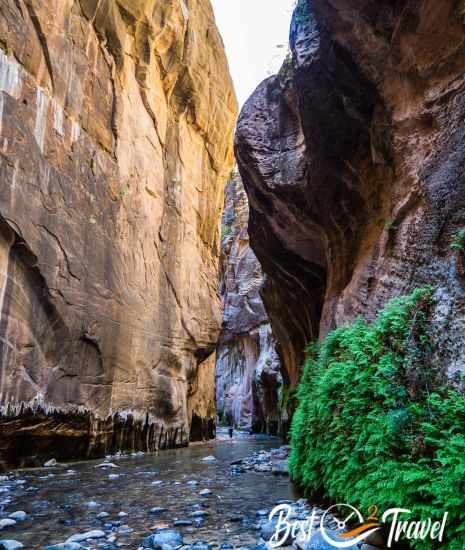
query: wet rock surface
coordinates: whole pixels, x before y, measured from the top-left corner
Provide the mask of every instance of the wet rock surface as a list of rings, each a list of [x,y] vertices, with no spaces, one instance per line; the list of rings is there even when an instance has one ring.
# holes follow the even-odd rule
[[[250,456],[242,459],[235,460],[231,462],[232,472],[238,474],[248,471],[264,472],[271,473],[275,475],[289,475],[288,472],[287,461],[290,451],[290,447],[286,445],[269,451],[263,450],[254,453]]]

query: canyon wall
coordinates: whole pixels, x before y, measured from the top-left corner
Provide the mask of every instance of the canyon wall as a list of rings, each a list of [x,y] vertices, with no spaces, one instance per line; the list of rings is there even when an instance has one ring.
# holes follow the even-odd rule
[[[453,379],[465,371],[465,299],[462,240],[454,250],[450,246],[455,234],[465,226],[465,123],[465,18],[463,6],[454,1],[299,0],[292,20],[289,55],[279,74],[264,81],[245,105],[239,119],[236,137],[236,158],[250,200],[250,242],[267,276],[263,295],[284,368],[286,383],[296,384],[307,343],[362,315],[371,320],[388,299],[431,284],[434,288],[432,364]]]
[[[211,436],[214,431],[214,352],[222,320],[217,286],[220,243],[219,220],[223,202],[223,186],[233,165],[232,138],[237,106],[227,64],[209,0],[48,0],[0,0],[0,310],[0,463],[18,465],[37,463],[52,455],[57,458],[88,457],[119,449],[150,450],[187,443],[190,436],[195,439]]]
[[[261,267],[249,244],[248,227],[249,210],[247,197],[240,177],[234,173],[225,189],[225,206],[222,223],[221,277],[220,284],[224,311],[222,329],[217,350],[216,375],[217,408],[220,419],[223,423],[244,429],[252,429],[257,432],[280,433],[283,421],[281,409],[282,396],[280,366],[270,325],[260,294],[264,279]]]

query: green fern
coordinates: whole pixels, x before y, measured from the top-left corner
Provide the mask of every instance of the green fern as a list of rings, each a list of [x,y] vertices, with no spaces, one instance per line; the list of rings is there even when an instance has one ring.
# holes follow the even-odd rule
[[[447,541],[442,547],[454,550],[465,546],[465,396],[440,383],[430,363],[432,348],[429,333],[429,311],[432,300],[432,288],[418,289],[410,295],[391,301],[371,325],[362,319],[332,332],[307,358],[302,379],[297,391],[298,406],[292,422],[291,435],[292,452],[289,461],[291,476],[312,497],[347,502],[365,511],[374,503],[382,510],[397,506],[411,509],[415,518],[440,518],[448,510]],[[417,541],[414,548],[429,550],[435,547],[432,541]]]
[[[451,243],[450,248],[458,250],[463,251],[465,250],[465,228],[463,228],[454,235]]]

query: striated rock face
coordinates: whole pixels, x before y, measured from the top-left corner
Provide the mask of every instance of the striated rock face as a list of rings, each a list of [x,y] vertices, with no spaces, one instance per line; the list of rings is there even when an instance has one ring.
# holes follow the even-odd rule
[[[217,31],[209,0],[93,0],[41,2],[34,0],[0,0],[0,308],[0,398],[2,415],[0,423],[0,460],[8,464],[31,463],[53,454],[57,458],[97,455],[118,448],[147,450],[188,443],[191,424],[193,439],[205,437],[214,430],[214,351],[221,324],[220,303],[216,286],[220,243],[219,220],[223,198],[223,185],[233,164],[231,141],[236,112],[236,103],[221,40]]]
[[[217,405],[219,416],[225,422],[244,429],[252,429],[259,432],[276,433],[281,430],[281,397],[280,390],[282,382],[279,362],[271,329],[260,295],[264,279],[261,267],[249,244],[249,238],[247,228],[249,213],[248,201],[240,177],[235,174],[227,184],[225,191],[225,207],[222,224],[221,281],[221,291],[224,307],[223,326],[217,351],[216,373]]]
[[[237,127],[236,156],[249,198],[251,212],[249,229],[251,244],[267,276],[263,296],[279,346],[288,383],[296,383],[306,343],[361,314],[371,319],[390,297],[427,285],[434,285],[437,304],[432,318],[437,348],[433,350],[436,366],[450,375],[465,370],[464,314],[465,302],[462,253],[449,248],[453,235],[465,226],[465,151],[463,147],[465,103],[465,11],[453,0],[440,1],[300,0],[294,14],[291,30],[291,55],[279,74],[259,86],[242,111]]]

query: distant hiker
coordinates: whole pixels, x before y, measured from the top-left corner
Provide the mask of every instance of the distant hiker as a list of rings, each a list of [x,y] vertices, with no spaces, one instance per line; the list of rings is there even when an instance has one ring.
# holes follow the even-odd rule
[[[233,437],[233,426],[230,426],[228,429],[230,439],[234,438]]]

